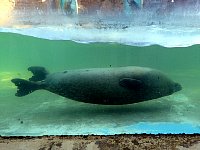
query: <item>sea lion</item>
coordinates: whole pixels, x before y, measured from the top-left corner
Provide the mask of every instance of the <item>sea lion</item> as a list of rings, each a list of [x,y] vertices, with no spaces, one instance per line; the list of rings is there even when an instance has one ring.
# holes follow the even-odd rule
[[[34,66],[27,69],[32,72],[33,76],[28,81],[23,79],[16,78],[11,80],[18,88],[17,94],[15,95],[19,97],[24,96],[33,92],[36,90],[43,89],[67,98],[82,102],[88,103],[110,105],[120,105],[127,104],[136,103],[149,100],[154,99],[173,94],[173,93],[181,90],[182,89],[181,85],[173,81],[161,72],[157,70],[149,68],[132,66],[125,67],[109,68],[96,68],[88,69],[70,70],[49,74],[44,67],[40,67]]]

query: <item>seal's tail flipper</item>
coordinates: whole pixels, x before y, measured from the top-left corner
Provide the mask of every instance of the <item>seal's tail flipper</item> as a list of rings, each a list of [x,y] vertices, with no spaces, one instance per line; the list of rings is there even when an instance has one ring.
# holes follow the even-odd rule
[[[20,97],[27,95],[35,91],[36,90],[41,89],[41,85],[37,83],[29,81],[22,79],[15,78],[15,79],[10,80],[16,85],[18,89],[16,94],[15,95],[15,96]]]
[[[39,81],[41,81],[45,79],[48,74],[48,71],[43,67],[36,66],[32,66],[28,68],[28,71],[30,71],[34,74],[33,75],[30,79],[29,77],[29,81],[36,81],[34,82]]]

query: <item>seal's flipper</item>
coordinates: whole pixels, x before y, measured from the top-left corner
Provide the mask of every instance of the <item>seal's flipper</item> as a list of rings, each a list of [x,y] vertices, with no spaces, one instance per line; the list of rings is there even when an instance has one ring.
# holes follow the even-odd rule
[[[15,95],[15,96],[20,97],[27,95],[35,91],[36,90],[41,89],[41,85],[40,84],[29,81],[22,79],[15,78],[15,79],[10,80],[16,85],[18,89],[16,94]]]
[[[43,67],[35,66],[31,66],[33,67],[29,67],[28,70],[29,72],[30,70],[33,74],[33,75],[30,79],[29,77],[29,81],[41,81],[45,79],[48,74],[48,71]]]
[[[121,78],[119,82],[120,86],[124,87],[128,89],[132,89],[136,90],[140,88],[141,88],[142,84],[142,81],[136,79],[128,78],[123,78],[122,80]]]

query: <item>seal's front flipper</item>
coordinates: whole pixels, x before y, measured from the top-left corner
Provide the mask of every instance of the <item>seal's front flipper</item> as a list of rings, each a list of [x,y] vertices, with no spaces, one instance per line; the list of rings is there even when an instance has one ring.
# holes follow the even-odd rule
[[[142,81],[136,79],[128,78],[123,78],[122,80],[121,78],[119,82],[120,86],[121,86],[125,88],[130,89],[136,90],[141,88],[142,84]]]
[[[19,79],[18,78],[10,80],[16,85],[18,89],[16,94],[15,95],[15,96],[20,97],[27,95],[35,91],[36,90],[41,89],[41,85],[40,84],[29,81],[23,79]]]
[[[35,66],[31,66],[33,67],[29,67],[28,70],[29,72],[30,70],[33,74],[33,75],[30,79],[29,77],[29,81],[41,81],[45,79],[48,74],[48,71],[43,67]]]

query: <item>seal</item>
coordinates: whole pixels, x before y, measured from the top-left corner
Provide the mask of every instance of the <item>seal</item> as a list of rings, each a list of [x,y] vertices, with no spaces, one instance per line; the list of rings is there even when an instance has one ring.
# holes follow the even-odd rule
[[[37,90],[43,89],[67,98],[78,101],[87,103],[109,105],[119,105],[136,103],[140,102],[154,99],[173,94],[173,93],[181,90],[182,88],[180,84],[173,81],[161,72],[157,70],[149,68],[133,66],[110,68],[95,68],[89,69],[67,70],[66,71],[49,74],[45,68],[37,66],[32,66],[27,69],[32,72],[33,76],[28,80],[21,79],[17,78],[10,80],[19,88],[15,96],[21,97],[29,94]]]

